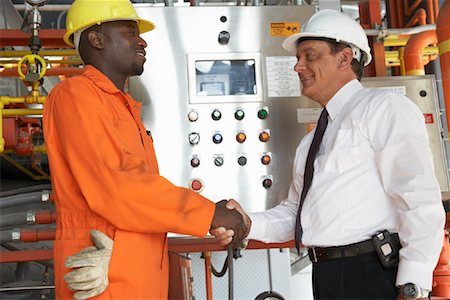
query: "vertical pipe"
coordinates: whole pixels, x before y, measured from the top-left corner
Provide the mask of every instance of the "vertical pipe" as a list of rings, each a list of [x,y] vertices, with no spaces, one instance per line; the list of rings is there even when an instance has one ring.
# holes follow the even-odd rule
[[[203,252],[203,256],[205,260],[205,275],[206,293],[206,300],[212,300],[212,280],[211,261],[211,252],[209,251],[205,251],[207,252]]]
[[[388,0],[388,4],[389,12],[388,14],[389,18],[389,27],[392,28],[398,28],[398,22],[397,18],[398,18],[397,12],[397,8],[396,1],[394,0]]]
[[[450,0],[446,0],[442,3],[437,20],[436,29],[438,41],[438,45],[440,58],[440,62],[442,77],[442,83],[444,95],[446,110],[447,124],[450,124],[450,22],[447,20],[450,20]]]
[[[434,7],[433,0],[427,0],[426,6],[427,8],[427,10],[428,24],[435,24],[435,18]]]

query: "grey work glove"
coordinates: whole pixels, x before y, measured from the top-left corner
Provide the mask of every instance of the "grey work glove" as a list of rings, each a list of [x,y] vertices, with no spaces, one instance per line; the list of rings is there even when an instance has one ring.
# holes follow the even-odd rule
[[[95,245],[81,250],[81,251],[74,255],[67,258],[65,262],[65,267],[70,268],[78,268],[64,275],[64,279],[69,289],[73,291],[78,291],[74,295],[74,300],[79,300],[91,298],[103,293],[108,286],[109,283],[108,278],[109,264],[112,252],[114,241],[98,230],[91,230],[91,237]]]

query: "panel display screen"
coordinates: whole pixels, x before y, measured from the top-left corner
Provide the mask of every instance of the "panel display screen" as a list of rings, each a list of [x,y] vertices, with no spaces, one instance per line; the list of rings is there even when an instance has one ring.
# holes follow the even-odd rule
[[[196,92],[196,96],[219,96],[242,95],[256,95],[257,90],[256,83],[255,60],[253,59],[237,60],[199,60],[195,61]]]
[[[261,102],[263,99],[263,91],[261,75],[261,54],[257,52],[251,52],[247,53],[191,53],[187,55],[188,78],[189,90],[189,103],[229,103],[252,102]]]

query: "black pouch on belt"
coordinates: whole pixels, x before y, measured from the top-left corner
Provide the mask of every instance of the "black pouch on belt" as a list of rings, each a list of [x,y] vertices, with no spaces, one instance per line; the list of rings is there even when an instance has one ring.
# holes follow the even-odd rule
[[[391,234],[386,230],[377,233],[372,236],[372,241],[375,249],[384,268],[388,269],[397,268],[399,261],[399,254],[400,244],[398,234]]]

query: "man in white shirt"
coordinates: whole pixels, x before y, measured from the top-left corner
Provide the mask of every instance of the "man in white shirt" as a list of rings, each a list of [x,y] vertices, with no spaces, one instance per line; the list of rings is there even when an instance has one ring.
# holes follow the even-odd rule
[[[308,248],[313,265],[313,286],[315,299],[427,299],[432,286],[432,275],[440,253],[444,236],[444,213],[439,186],[433,170],[433,162],[423,115],[411,100],[396,92],[364,88],[359,81],[364,67],[371,62],[370,48],[363,29],[357,22],[344,14],[333,10],[320,10],[303,26],[302,32],[289,37],[283,43],[284,48],[297,56],[298,61],[294,68],[301,80],[302,94],[324,106],[322,132],[316,134],[317,129],[304,137],[297,149],[293,169],[293,180],[287,197],[277,206],[266,211],[245,214],[236,201],[230,201],[227,207],[237,209],[243,214],[250,229],[248,238],[267,242],[282,242],[294,239]],[[231,241],[233,232],[220,228],[212,232],[225,245]],[[319,147],[316,155],[313,150],[315,143]]]

